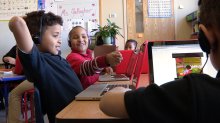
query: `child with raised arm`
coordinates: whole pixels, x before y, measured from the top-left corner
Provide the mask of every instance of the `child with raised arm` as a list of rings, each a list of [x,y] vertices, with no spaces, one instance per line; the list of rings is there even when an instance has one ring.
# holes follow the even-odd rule
[[[50,12],[45,14],[44,11],[35,11],[27,14],[24,18],[16,16],[11,19],[9,23],[9,27],[13,34],[15,38],[19,49],[18,54],[19,57],[24,70],[25,76],[27,77],[28,81],[33,82],[35,87],[39,89],[41,101],[43,109],[47,114],[50,123],[55,123],[55,115],[71,102],[71,101],[75,99],[75,96],[83,90],[80,82],[77,76],[70,66],[67,61],[60,56],[61,36],[61,27],[63,22],[61,17],[54,14]]]
[[[68,40],[69,45],[71,48],[72,52],[68,55],[66,59],[70,64],[72,68],[76,73],[80,80],[84,89],[88,87],[90,85],[94,83],[98,80],[99,74],[104,68],[110,66],[114,66],[121,62],[122,58],[122,55],[117,51],[110,53],[105,56],[103,56],[97,57],[93,59],[92,56],[92,51],[88,49],[88,45],[89,45],[91,41],[89,39],[87,32],[84,28],[80,26],[75,26],[69,33],[69,42]]]
[[[203,51],[209,54],[212,64],[218,72],[216,79],[205,74],[189,74],[180,79],[169,82],[160,86],[152,84],[145,88],[140,88],[134,91],[127,91],[123,88],[116,88],[111,91],[107,92],[103,97],[100,102],[100,109],[105,113],[111,116],[118,117],[129,118],[135,123],[209,123],[216,123],[220,122],[220,116],[219,118],[220,110],[220,81],[219,77],[220,63],[220,8],[220,0],[199,0],[200,9],[200,13],[199,17],[200,21],[199,28],[200,28],[199,37],[199,42]]]

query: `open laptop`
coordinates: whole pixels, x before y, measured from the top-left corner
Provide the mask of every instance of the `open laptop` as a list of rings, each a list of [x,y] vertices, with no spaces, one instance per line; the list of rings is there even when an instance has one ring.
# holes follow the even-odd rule
[[[115,74],[111,75],[109,74],[101,75],[100,74],[99,79],[98,81],[102,82],[119,81],[129,81],[131,78],[133,74],[134,70],[135,69],[138,55],[138,53],[134,51],[130,50],[124,50],[120,51],[123,57],[123,58],[122,62],[118,65],[116,69],[125,69],[126,73],[124,74]]]
[[[132,89],[132,90],[137,88],[139,83],[139,80],[141,72],[142,64],[144,61],[143,57],[145,54],[145,53],[140,51],[138,54],[137,63],[136,67],[135,68],[134,75],[129,83],[130,84],[115,84],[103,83],[97,82],[97,83],[90,86],[83,91],[77,95],[76,94],[75,100],[100,100],[103,95],[107,92],[113,88],[117,86],[123,86],[123,87]]]
[[[181,78],[189,72],[190,73],[199,73],[205,62],[207,58],[206,53],[201,50],[198,40],[179,40],[177,41],[166,41],[148,42],[148,53],[149,65],[150,83],[154,83],[158,85],[161,85],[168,82]],[[217,71],[212,67],[211,63],[209,58],[208,61],[203,70],[203,73],[209,74],[211,76],[215,77],[217,73]],[[189,67],[189,71],[188,72],[187,67]]]

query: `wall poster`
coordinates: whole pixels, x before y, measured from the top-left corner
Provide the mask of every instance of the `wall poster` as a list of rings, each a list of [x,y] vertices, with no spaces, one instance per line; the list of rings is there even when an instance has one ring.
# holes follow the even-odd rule
[[[64,22],[63,29],[68,31],[69,30],[73,27],[77,25],[78,25],[82,26],[88,30],[90,36],[94,34],[91,34],[91,30],[97,28],[97,26],[99,23],[99,0],[86,0],[86,3],[85,0],[76,0],[66,4],[68,3],[62,3],[58,4],[57,13],[59,15],[63,18]],[[83,26],[82,24],[83,22]]]
[[[151,18],[168,18],[172,16],[172,4],[171,2],[173,1],[169,0],[148,0],[148,17]]]
[[[0,3],[0,20],[9,20],[12,18],[10,17],[17,16],[22,16],[29,12],[34,11],[36,11],[38,8],[38,0],[1,0]]]

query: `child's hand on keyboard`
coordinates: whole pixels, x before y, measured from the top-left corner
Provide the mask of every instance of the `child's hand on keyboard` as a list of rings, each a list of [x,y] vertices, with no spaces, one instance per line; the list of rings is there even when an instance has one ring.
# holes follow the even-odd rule
[[[112,68],[113,67],[106,67],[104,70],[105,74],[110,74],[111,76],[114,72]]]

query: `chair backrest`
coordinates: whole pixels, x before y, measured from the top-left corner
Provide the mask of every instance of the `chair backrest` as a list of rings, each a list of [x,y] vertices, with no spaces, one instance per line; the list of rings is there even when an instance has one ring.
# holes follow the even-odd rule
[[[35,89],[34,95],[35,109],[35,117],[36,123],[44,123],[44,115],[42,109],[40,95],[39,91],[37,87],[35,87],[34,91]]]
[[[114,51],[116,51],[116,45],[101,45],[99,46],[95,46],[94,51],[94,57],[101,56],[105,55]]]

